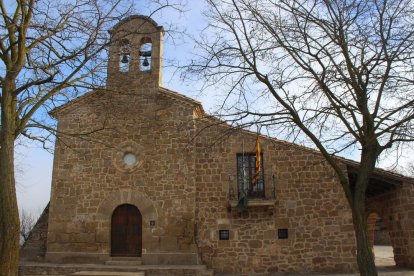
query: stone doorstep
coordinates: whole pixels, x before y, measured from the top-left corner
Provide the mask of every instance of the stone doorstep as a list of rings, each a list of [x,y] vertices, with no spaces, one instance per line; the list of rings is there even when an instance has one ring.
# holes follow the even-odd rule
[[[70,275],[83,276],[145,276],[145,272],[125,272],[107,271],[79,271],[81,272],[76,272]]]
[[[110,260],[105,262],[106,265],[123,266],[138,266],[142,265],[142,261],[128,261],[114,260]]]
[[[129,261],[133,261],[142,260],[142,258],[140,257],[114,257],[112,256],[108,259],[111,260],[118,260]]]
[[[106,265],[125,266],[141,266],[142,264],[142,259],[138,257],[111,257],[111,259],[106,261],[105,262]]]

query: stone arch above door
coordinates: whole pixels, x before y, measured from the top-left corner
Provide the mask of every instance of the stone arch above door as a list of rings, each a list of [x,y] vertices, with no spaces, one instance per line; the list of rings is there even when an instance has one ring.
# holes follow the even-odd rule
[[[113,191],[102,201],[98,208],[97,215],[97,220],[108,220],[111,216],[116,207],[122,204],[130,204],[134,205],[138,208],[142,215],[144,227],[149,220],[157,220],[158,216],[157,211],[152,202],[147,195],[143,192],[135,190],[129,189],[122,189],[124,190]]]

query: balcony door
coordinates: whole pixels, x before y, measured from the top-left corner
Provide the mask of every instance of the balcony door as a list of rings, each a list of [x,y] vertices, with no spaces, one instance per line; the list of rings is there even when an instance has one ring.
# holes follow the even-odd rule
[[[256,153],[237,153],[237,173],[238,189],[239,193],[243,190],[247,189],[247,193],[249,198],[265,198],[265,189],[263,163],[263,153],[261,153],[261,159],[260,166],[261,168],[259,176],[255,184],[253,181],[253,177],[255,173]]]

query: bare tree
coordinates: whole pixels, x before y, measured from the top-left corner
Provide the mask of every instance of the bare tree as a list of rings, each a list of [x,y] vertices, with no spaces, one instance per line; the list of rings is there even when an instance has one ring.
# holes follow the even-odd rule
[[[0,83],[1,87],[0,166],[0,275],[17,275],[19,252],[19,218],[16,199],[14,168],[14,146],[17,138],[26,137],[46,144],[51,134],[55,134],[53,123],[48,116],[48,111],[87,90],[103,85],[106,77],[106,47],[109,42],[108,30],[132,12],[134,1],[126,0],[110,0],[106,1],[86,0],[26,0],[6,1],[0,0],[0,56],[1,64]],[[175,8],[179,1],[155,0],[152,3],[155,11],[170,7]]]
[[[24,209],[23,209],[21,210],[20,211],[20,245],[22,245],[26,243],[32,230],[35,225],[38,218],[36,217],[31,213]]]
[[[208,0],[209,8],[205,13],[210,22],[204,33],[197,41],[199,55],[187,68],[185,76],[194,76],[207,81],[205,88],[216,84],[226,88],[226,99],[220,110],[222,117],[242,127],[257,124],[268,127],[273,133],[284,134],[291,140],[305,139],[316,147],[336,172],[352,211],[357,247],[357,261],[361,275],[377,275],[373,255],[367,240],[367,226],[365,206],[365,194],[368,182],[379,158],[397,146],[403,147],[414,141],[413,121],[414,115],[414,3],[409,0],[335,0],[331,1],[317,0],[220,0]],[[349,185],[347,175],[335,155],[352,151],[358,152],[360,163],[355,188]]]
[[[406,172],[409,176],[414,177],[414,164],[409,164],[408,169],[407,167]]]

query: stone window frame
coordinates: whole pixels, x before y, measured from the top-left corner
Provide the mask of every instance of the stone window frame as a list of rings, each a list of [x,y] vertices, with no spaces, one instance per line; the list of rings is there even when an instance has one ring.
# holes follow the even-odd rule
[[[247,161],[247,171],[246,171],[248,183],[248,198],[265,198],[265,188],[264,165],[263,152],[261,152],[261,169],[259,178],[257,184],[253,186],[252,179],[255,172],[256,152],[248,152],[246,153],[237,153],[236,157],[237,177],[237,181],[238,193],[239,195],[243,184],[243,166],[240,164],[244,163],[246,166],[246,159]]]
[[[120,171],[126,173],[130,173],[142,167],[143,161],[143,147],[132,141],[125,141],[117,146],[113,151],[112,159],[115,167],[116,168]],[[124,158],[125,154],[132,154],[136,156],[137,160],[137,162],[133,164],[127,164],[124,162]]]

